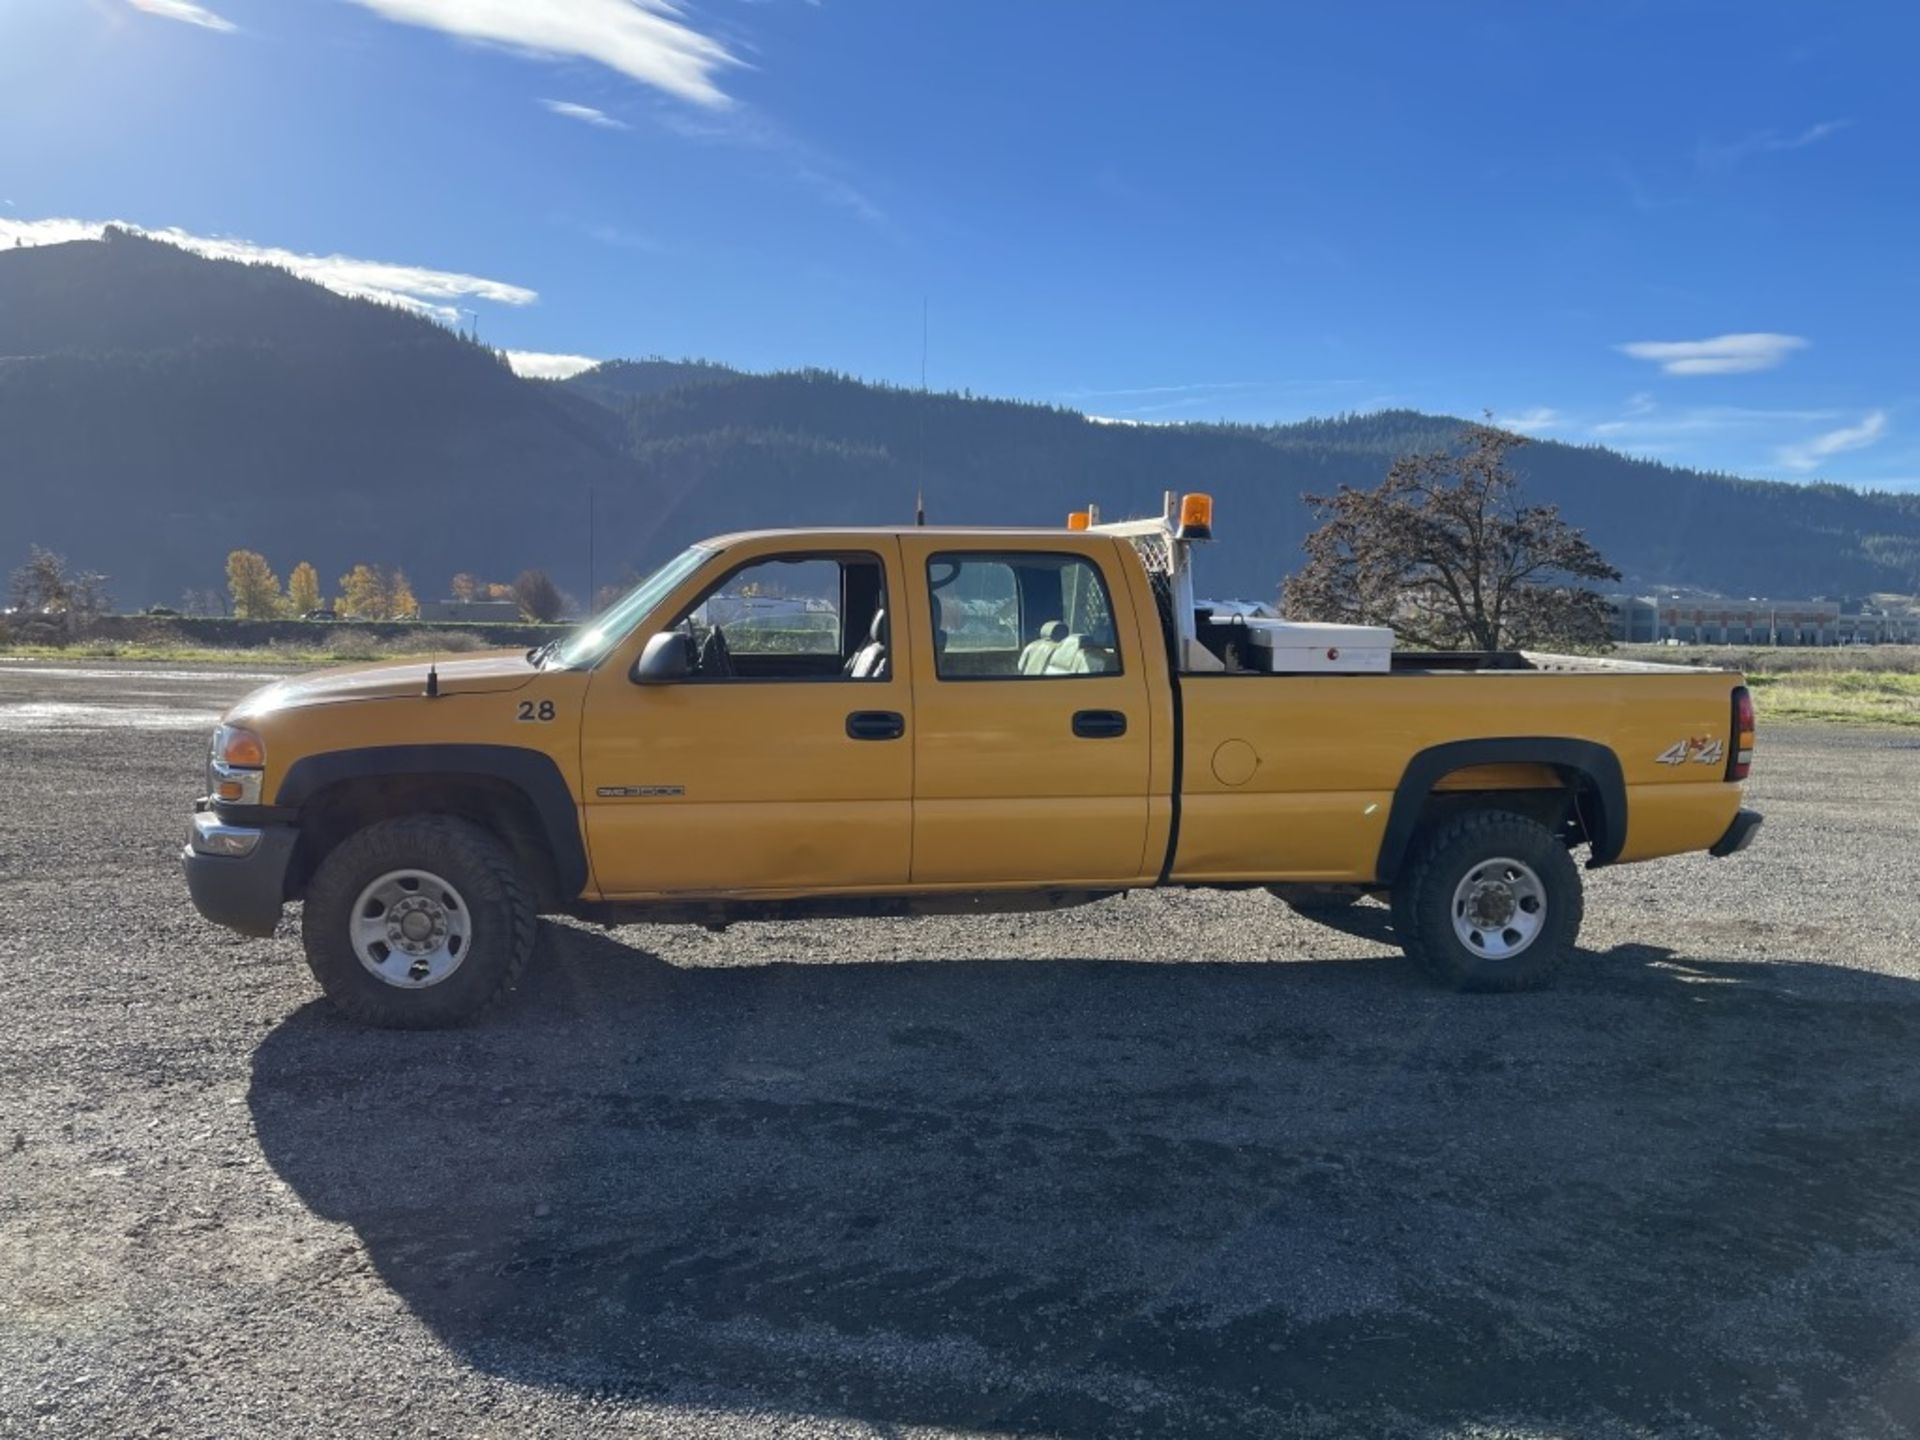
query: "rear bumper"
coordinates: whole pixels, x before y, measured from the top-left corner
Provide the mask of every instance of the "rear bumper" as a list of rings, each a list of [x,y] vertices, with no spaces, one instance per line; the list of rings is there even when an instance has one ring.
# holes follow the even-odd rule
[[[1752,841],[1764,819],[1757,811],[1741,808],[1723,835],[1709,850],[1710,855],[1721,858],[1731,856],[1745,849]]]
[[[282,913],[286,875],[298,832],[287,825],[240,826],[227,823],[203,801],[198,805],[181,858],[188,889],[197,911],[208,920],[250,936],[269,936],[275,929]]]

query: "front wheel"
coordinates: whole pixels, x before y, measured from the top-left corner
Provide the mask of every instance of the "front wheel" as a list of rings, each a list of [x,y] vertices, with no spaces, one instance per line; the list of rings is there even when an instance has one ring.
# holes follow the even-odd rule
[[[507,847],[482,827],[458,817],[427,815],[380,821],[355,833],[326,855],[308,887],[302,918],[302,941],[311,970],[332,1002],[355,1021],[385,1028],[440,1028],[467,1024],[496,1002],[516,981],[533,949],[536,915],[524,881]]]
[[[1457,990],[1509,992],[1548,985],[1570,956],[1583,916],[1581,876],[1565,846],[1544,826],[1508,812],[1484,811],[1461,816],[1438,827],[1422,840],[1392,891],[1393,926],[1407,954],[1433,978]]]

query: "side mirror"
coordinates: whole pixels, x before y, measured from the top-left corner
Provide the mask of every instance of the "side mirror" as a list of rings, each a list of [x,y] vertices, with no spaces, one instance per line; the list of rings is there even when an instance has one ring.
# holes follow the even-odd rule
[[[642,654],[633,667],[631,678],[635,684],[665,684],[686,679],[693,671],[693,645],[690,637],[678,629],[655,634],[647,643]]]

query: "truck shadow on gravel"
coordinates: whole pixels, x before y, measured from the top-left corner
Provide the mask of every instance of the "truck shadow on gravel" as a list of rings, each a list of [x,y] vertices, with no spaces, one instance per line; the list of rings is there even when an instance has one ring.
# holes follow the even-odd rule
[[[604,1397],[1062,1436],[1424,1432],[1528,1423],[1558,1433],[1908,1433],[1920,1420],[1920,1081],[1920,995],[1911,983],[1828,965],[1691,961],[1639,946],[1587,954],[1561,990],[1527,997],[1462,997],[1425,989],[1397,959],[1245,964],[975,961],[678,968],[585,930],[551,926],[533,978],[489,1026],[440,1036],[361,1032],[314,1003],[287,1019],[257,1049],[250,1100],[265,1157],[310,1208],[357,1231],[382,1281],[465,1363],[515,1381]]]

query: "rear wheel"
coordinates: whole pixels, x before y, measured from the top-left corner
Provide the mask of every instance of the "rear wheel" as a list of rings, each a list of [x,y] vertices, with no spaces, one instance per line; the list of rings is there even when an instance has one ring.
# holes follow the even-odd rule
[[[1537,988],[1548,984],[1570,957],[1583,915],[1583,894],[1579,873],[1565,846],[1546,828],[1524,817],[1501,811],[1481,811],[1454,818],[1424,837],[1393,888],[1392,903],[1395,930],[1407,954],[1437,981],[1460,990],[1505,991]]]
[[[309,884],[302,917],[302,939],[309,965],[331,1002],[357,1021],[386,1028],[440,1028],[468,1023],[500,999],[522,972],[533,947],[536,919],[528,889],[507,848],[489,832],[470,821],[448,816],[416,816],[378,822],[352,835],[327,855]]]

